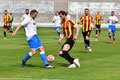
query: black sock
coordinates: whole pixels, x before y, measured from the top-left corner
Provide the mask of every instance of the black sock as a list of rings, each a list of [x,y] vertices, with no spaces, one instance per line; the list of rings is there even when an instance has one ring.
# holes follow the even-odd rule
[[[86,46],[87,44],[87,40],[84,39],[84,42]]]
[[[6,37],[6,32],[4,30],[4,37]]]
[[[10,30],[10,33],[12,33],[14,32]]]
[[[99,30],[96,30],[96,36],[98,31]]]
[[[90,46],[90,42],[91,41],[87,40],[87,45]]]
[[[59,55],[69,61],[70,64],[73,64],[74,58],[73,58],[69,55],[67,51],[62,51],[63,53]]]
[[[99,35],[101,32],[101,30],[99,30]]]

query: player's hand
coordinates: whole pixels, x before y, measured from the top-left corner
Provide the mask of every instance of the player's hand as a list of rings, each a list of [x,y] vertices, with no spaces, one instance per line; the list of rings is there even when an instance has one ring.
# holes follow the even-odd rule
[[[94,25],[93,28],[94,29],[96,29]]]
[[[61,42],[60,38],[58,41],[58,44],[62,43]]]
[[[16,34],[15,31],[12,35],[13,38]]]
[[[77,36],[75,36],[74,35],[73,40],[77,40]]]

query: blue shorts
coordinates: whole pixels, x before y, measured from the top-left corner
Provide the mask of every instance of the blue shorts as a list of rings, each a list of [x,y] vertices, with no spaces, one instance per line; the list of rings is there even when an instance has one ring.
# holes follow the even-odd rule
[[[115,35],[116,27],[115,25],[109,25],[108,30],[109,32],[109,30],[112,31],[113,35],[114,33]]]
[[[36,35],[35,35],[29,40],[28,41],[30,49],[37,49],[43,46],[42,45],[42,44],[38,36]]]
[[[55,32],[58,30],[60,30],[60,26],[56,26],[58,27],[55,27]]]

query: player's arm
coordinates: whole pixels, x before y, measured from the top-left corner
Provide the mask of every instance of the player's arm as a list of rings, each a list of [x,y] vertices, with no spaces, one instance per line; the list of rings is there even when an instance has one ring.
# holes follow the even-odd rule
[[[16,29],[14,33],[13,32],[12,37],[14,37],[16,35],[17,31],[21,29],[23,26],[21,23]]]
[[[76,31],[76,35],[74,36],[73,40],[76,40],[78,36],[80,29],[77,25],[75,27]]]
[[[95,23],[93,17],[92,18],[93,27],[95,30]]]
[[[82,17],[78,20],[77,24],[83,25],[82,24],[83,18]]]
[[[52,20],[54,24],[54,20],[55,20],[53,16],[53,20]]]
[[[64,37],[64,36],[63,32],[59,40],[58,41],[59,45],[60,44]]]

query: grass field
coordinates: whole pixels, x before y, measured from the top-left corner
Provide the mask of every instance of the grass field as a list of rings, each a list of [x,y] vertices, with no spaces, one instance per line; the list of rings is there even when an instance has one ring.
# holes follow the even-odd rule
[[[57,68],[53,69],[46,69],[45,70],[44,65],[40,57],[39,52],[35,55],[27,62],[27,66],[26,68],[22,68],[21,64],[21,60],[27,55],[30,50],[25,36],[24,31],[23,29],[20,30],[14,38],[12,38],[10,33],[7,33],[7,39],[5,40],[3,39],[3,35],[2,28],[0,28],[0,74],[0,80],[120,80],[120,35],[120,31],[119,28],[116,32],[116,44],[108,43],[108,38],[107,29],[103,29],[102,32],[102,36],[97,39],[95,37],[95,32],[93,29],[91,36],[91,47],[93,52],[92,53],[88,53],[90,52],[84,50],[84,46],[83,39],[81,32],[80,33],[78,38],[73,48],[70,52],[71,56],[75,57],[74,58],[80,58],[81,68],[69,69],[67,68],[69,65],[67,61],[66,61],[58,55],[60,49],[64,41],[63,41],[61,45],[58,45],[57,41],[59,38],[56,33],[55,34],[54,28],[38,28],[38,35],[40,38],[45,49],[47,55],[52,54],[55,56],[55,60],[53,63],[49,63]]]

